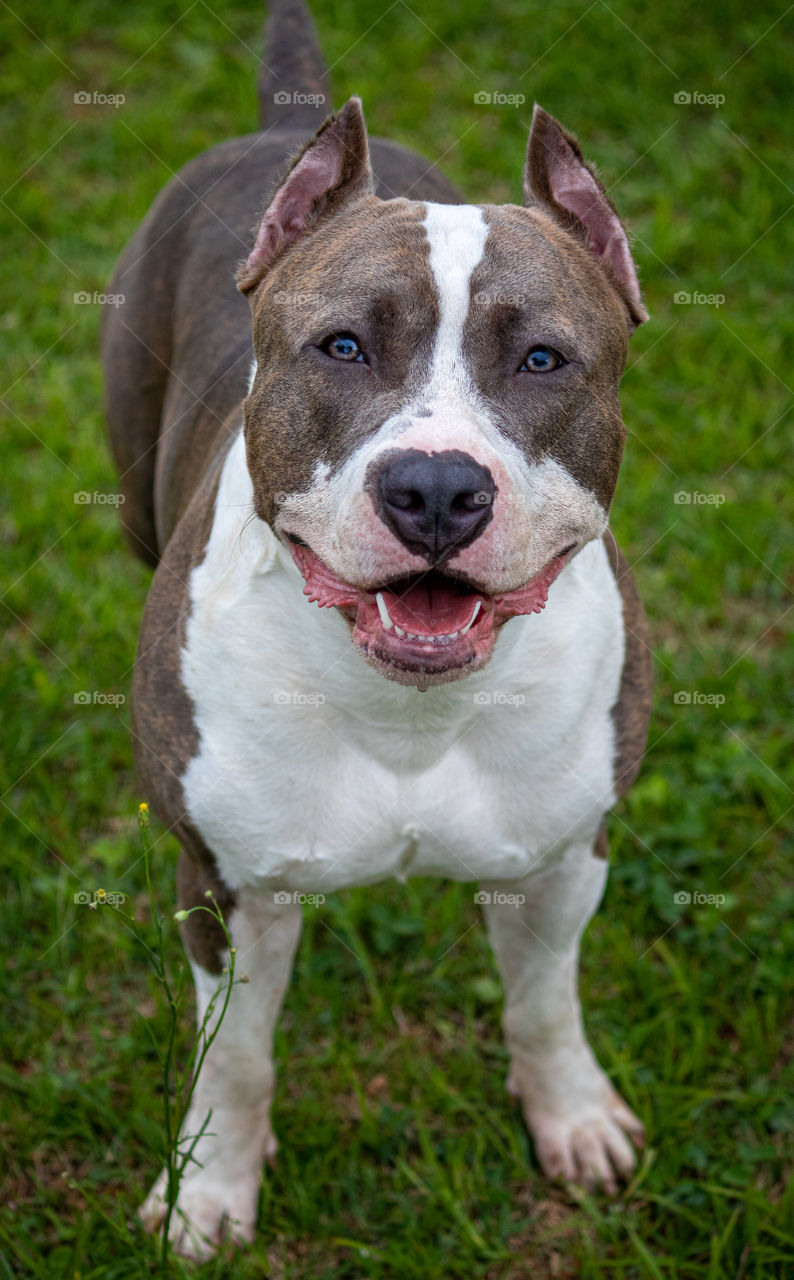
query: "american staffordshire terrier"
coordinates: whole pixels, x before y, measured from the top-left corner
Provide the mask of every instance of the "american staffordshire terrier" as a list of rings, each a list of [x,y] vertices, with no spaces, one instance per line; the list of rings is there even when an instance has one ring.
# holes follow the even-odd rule
[[[469,205],[433,167],[398,145],[368,137],[357,98],[326,119],[327,76],[307,12],[297,0],[278,0],[269,20],[264,131],[219,146],[190,163],[163,191],[120,260],[112,286],[127,302],[108,316],[103,338],[108,422],[126,501],[120,510],[132,548],[157,567],[146,606],[133,682],[133,739],[146,798],[180,843],[178,904],[189,909],[213,889],[250,982],[237,987],[198,1084],[184,1132],[202,1134],[181,1187],[172,1238],[183,1254],[205,1256],[225,1237],[253,1238],[262,1161],[274,1157],[272,1036],[301,929],[301,896],[414,875],[475,881],[505,989],[504,1029],[511,1059],[508,1087],[520,1100],[544,1172],[612,1190],[631,1169],[643,1129],[599,1067],[585,1038],[577,995],[578,940],[601,899],[607,872],[604,815],[635,778],[645,746],[650,698],[650,665],[642,607],[607,523],[624,441],[618,390],[631,332],[646,316],[625,230],[574,138],[540,108],[534,109],[520,206]],[[198,912],[183,927],[202,1022],[227,960],[222,930]],[[162,1177],[141,1209],[145,1224],[157,1229],[165,1211]]]

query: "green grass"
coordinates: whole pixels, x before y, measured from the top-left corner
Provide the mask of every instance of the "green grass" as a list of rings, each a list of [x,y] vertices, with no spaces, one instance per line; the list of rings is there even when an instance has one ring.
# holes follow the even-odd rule
[[[582,989],[593,1048],[648,1127],[651,1147],[632,1186],[617,1201],[573,1200],[541,1179],[519,1116],[506,1097],[495,970],[469,887],[418,881],[337,895],[310,912],[277,1038],[279,1167],[265,1176],[258,1242],[248,1253],[208,1265],[205,1275],[513,1280],[546,1277],[761,1280],[794,1275],[792,982],[794,939],[791,840],[791,520],[792,187],[790,126],[794,18],[783,5],[655,3],[475,3],[373,6],[362,0],[326,0],[315,7],[339,102],[360,91],[372,129],[410,143],[442,164],[472,199],[516,199],[532,97],[576,130],[631,225],[652,321],[636,335],[622,393],[629,438],[612,523],[632,562],[650,616],[658,682],[648,758],[638,783],[611,820],[612,873],[606,899],[584,942]],[[131,1246],[118,1237],[157,1170],[160,1127],[159,1069],[144,1018],[166,1029],[146,959],[114,914],[73,905],[75,890],[98,886],[127,892],[146,926],[127,705],[75,705],[78,690],[126,695],[149,574],[123,549],[112,505],[75,505],[75,491],[112,493],[115,481],[103,432],[97,341],[99,306],[73,304],[74,292],[103,290],[116,256],[169,174],[207,145],[256,127],[254,77],[262,17],[255,2],[211,11],[202,0],[54,1],[0,11],[3,48],[3,369],[3,618],[2,927],[8,953],[0,1076],[8,1091],[0,1122],[6,1169],[0,1224],[0,1274],[59,1280],[152,1275],[153,1248],[132,1227]],[[174,842],[155,843],[157,893],[166,910],[174,903]],[[476,106],[475,92],[526,93],[522,108]],[[126,95],[123,107],[74,105],[79,89]],[[723,907],[674,904],[680,890],[727,895]],[[722,107],[673,102],[679,91],[725,94]],[[724,305],[676,305],[679,290],[724,295]],[[676,504],[675,494],[696,491],[725,502]],[[725,702],[675,702],[677,691],[722,697]],[[175,925],[168,945],[174,967],[182,957]]]

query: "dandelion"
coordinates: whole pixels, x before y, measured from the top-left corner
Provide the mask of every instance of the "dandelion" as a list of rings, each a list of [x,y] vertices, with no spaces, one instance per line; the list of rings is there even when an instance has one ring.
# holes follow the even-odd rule
[[[142,830],[148,828],[149,824],[149,806],[147,802],[140,802],[138,809],[138,822],[139,826]]]

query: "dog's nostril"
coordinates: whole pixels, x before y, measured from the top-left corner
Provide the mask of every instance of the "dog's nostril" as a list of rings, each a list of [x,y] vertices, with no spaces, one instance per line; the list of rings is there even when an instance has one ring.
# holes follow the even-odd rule
[[[384,489],[384,498],[389,504],[402,510],[411,511],[421,511],[425,505],[423,496],[416,491],[404,490],[392,490]]]
[[[466,491],[456,494],[452,502],[452,510],[473,511],[480,509],[485,504],[481,491]]]

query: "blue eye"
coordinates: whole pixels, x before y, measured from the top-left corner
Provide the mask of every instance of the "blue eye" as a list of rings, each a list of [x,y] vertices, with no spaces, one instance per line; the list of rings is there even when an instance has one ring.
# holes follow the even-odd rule
[[[356,338],[349,334],[336,334],[327,339],[323,348],[329,356],[340,361],[353,362],[364,362],[363,352]]]
[[[545,373],[561,367],[564,362],[561,357],[551,350],[543,346],[535,346],[530,350],[521,366],[519,371],[525,371],[533,373]]]

